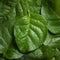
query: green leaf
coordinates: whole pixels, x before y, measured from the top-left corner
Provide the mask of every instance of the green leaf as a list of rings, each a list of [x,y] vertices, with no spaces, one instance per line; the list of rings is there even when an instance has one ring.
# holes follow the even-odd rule
[[[14,28],[14,33],[16,42],[20,50],[20,51],[24,53],[29,52],[36,49],[40,46],[41,46],[46,37],[47,33],[47,29],[46,26],[47,24],[44,18],[41,16],[37,14],[33,14],[31,17],[25,16],[20,19],[16,20],[16,22]]]
[[[60,50],[56,48],[56,51],[55,56],[56,60],[60,60]]]
[[[17,59],[22,57],[24,55],[18,51],[18,50],[13,47],[10,47],[10,50],[9,48],[5,55],[6,58],[9,59]]]
[[[58,13],[55,12],[52,8],[53,5],[51,6],[50,7],[51,3],[49,6],[48,2],[50,1],[45,0],[47,1],[44,1],[43,5],[42,3],[41,14],[44,18],[45,17],[46,20],[48,24],[47,27],[49,30],[51,32],[55,34],[60,34],[60,18],[58,14]]]
[[[0,58],[0,60],[6,60],[4,58]]]
[[[51,60],[56,60],[54,56]]]
[[[32,58],[37,59],[41,59],[43,55],[43,51],[42,53],[41,49],[38,49],[28,54],[29,57]]]
[[[44,59],[48,59],[48,60],[53,58],[55,55],[55,49],[52,48],[48,46],[41,46],[41,49],[43,53],[43,57]]]
[[[31,15],[33,13],[38,13],[39,14],[40,13],[41,5],[41,0],[23,0],[25,1],[21,0],[18,0],[17,4],[16,5],[16,16],[19,17],[19,18],[28,14],[28,10],[30,10]]]
[[[11,40],[11,36],[7,28],[2,26],[3,27],[1,31],[0,29],[0,53],[4,53],[7,49],[9,45]]]
[[[38,13],[39,14],[40,13],[41,5],[41,0],[28,0],[29,8],[30,12],[33,13]]]
[[[4,53],[2,54],[4,55],[8,48],[12,40],[12,30],[15,20],[15,16],[16,16],[15,12],[15,8],[10,5],[6,5],[7,1],[5,2],[6,1],[1,1],[0,4],[0,53]]]
[[[60,16],[60,0],[57,0],[53,1],[55,0],[50,0],[51,5],[54,11]]]
[[[16,6],[16,16],[20,18],[21,17],[27,15],[27,13],[29,9],[29,7],[28,0],[23,0],[25,1],[21,0],[18,0]]]
[[[47,37],[44,43],[44,45],[49,46],[51,47],[60,49],[60,37],[59,36],[55,36],[48,33]]]
[[[55,56],[56,60],[60,60],[60,52],[57,48],[56,51],[56,52]]]

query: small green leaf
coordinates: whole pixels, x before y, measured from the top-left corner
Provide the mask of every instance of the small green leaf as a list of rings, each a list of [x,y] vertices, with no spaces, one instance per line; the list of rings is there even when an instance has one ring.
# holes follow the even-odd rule
[[[41,49],[38,49],[34,51],[28,54],[28,55],[30,58],[41,59],[43,55],[43,51],[42,53]]]
[[[56,55],[55,53],[56,60],[60,60],[60,52],[57,48],[56,51]]]
[[[52,59],[55,55],[55,49],[52,48],[48,46],[42,46],[41,49],[43,53],[43,58],[48,59]]]
[[[12,47],[12,49],[10,46],[10,50],[9,48],[5,55],[6,58],[9,59],[17,59],[22,57],[24,55],[21,53],[16,49]]]
[[[51,35],[52,34],[48,34],[46,39],[44,43],[44,45],[49,46],[51,47],[60,49],[60,37]]]
[[[7,28],[2,26],[4,28],[0,29],[0,51],[3,51],[0,53],[5,53],[5,52],[7,49],[11,41],[11,36]]]

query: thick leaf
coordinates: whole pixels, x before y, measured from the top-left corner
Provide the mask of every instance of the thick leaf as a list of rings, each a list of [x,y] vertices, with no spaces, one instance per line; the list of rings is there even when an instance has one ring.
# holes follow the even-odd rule
[[[45,17],[46,20],[48,24],[47,28],[48,26],[49,31],[55,34],[60,34],[60,18],[58,14],[59,13],[57,13],[51,8],[53,7],[49,5],[47,1],[48,0],[44,1],[43,5],[42,3],[41,15],[44,17]]]
[[[31,51],[37,49],[41,44],[42,46],[42,44],[45,39],[47,34],[47,30],[46,26],[47,24],[44,18],[41,16],[37,14],[33,14],[31,17],[25,16],[20,19],[16,20],[16,22],[14,28],[14,33],[16,42],[21,52],[23,52],[23,53]]]

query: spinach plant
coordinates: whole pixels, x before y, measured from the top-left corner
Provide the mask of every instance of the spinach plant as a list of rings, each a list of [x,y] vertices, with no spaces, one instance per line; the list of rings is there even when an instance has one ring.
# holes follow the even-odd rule
[[[0,60],[60,60],[60,0],[0,0]]]

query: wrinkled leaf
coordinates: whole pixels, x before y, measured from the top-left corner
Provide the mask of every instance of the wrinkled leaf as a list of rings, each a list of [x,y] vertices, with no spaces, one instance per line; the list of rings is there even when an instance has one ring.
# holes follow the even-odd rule
[[[47,26],[47,24],[44,18],[41,16],[37,14],[33,14],[31,17],[25,16],[20,19],[16,20],[16,22],[14,28],[14,33],[16,42],[21,52],[28,52],[34,50],[40,46],[40,44],[41,46],[46,37],[47,33],[46,24]]]

